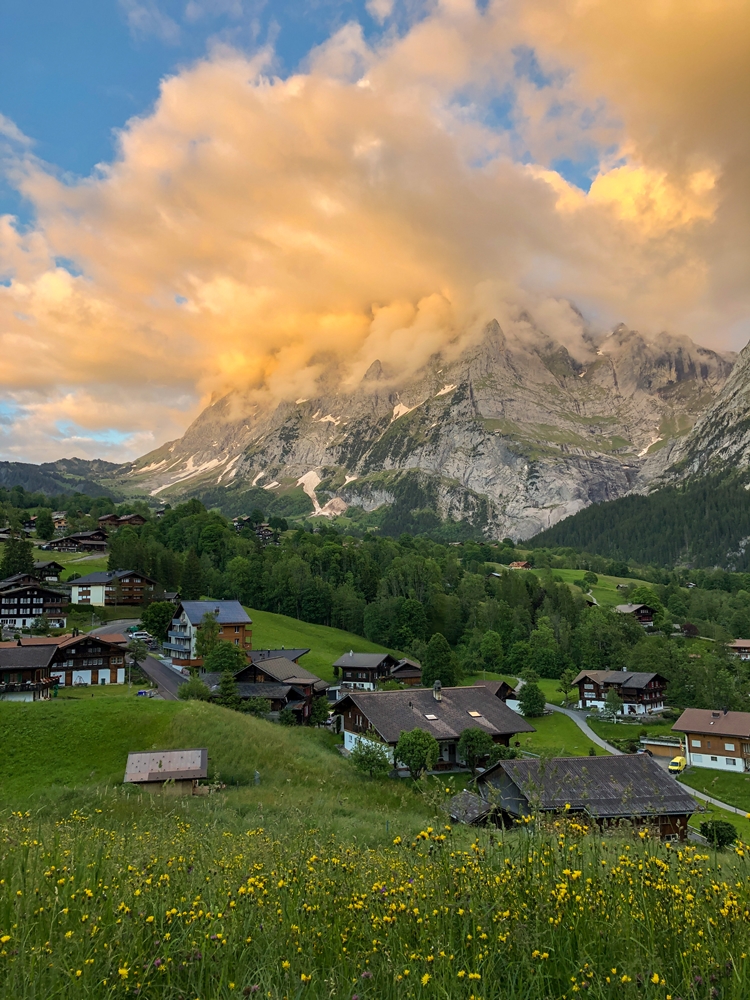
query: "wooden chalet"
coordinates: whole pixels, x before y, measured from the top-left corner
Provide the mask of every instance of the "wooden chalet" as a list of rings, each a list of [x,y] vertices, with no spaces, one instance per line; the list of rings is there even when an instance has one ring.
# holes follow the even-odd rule
[[[74,635],[61,637],[55,648],[51,669],[52,675],[61,686],[120,684],[125,683],[125,652],[121,645],[112,641],[106,636],[81,633]]]
[[[54,646],[44,645],[21,645],[14,643],[0,646],[0,700],[30,702],[48,699],[56,683],[51,673],[51,664],[55,650]]]
[[[353,690],[345,693],[336,706],[336,714],[342,717],[345,749],[351,750],[359,739],[371,734],[394,749],[403,732],[421,729],[434,736],[441,748],[441,756],[435,769],[452,769],[463,765],[458,750],[458,742],[465,729],[478,728],[488,733],[494,742],[508,746],[511,737],[519,733],[534,732],[534,727],[486,689],[479,686],[442,688],[438,681],[432,689],[415,688],[393,691],[367,691]]]
[[[47,542],[40,548],[46,551],[64,551],[69,552],[86,551],[95,552],[93,551],[106,552],[108,541],[106,532],[101,527],[93,530],[73,533]]]
[[[36,561],[34,564],[34,572],[37,578],[43,582],[57,582],[64,570],[64,566],[52,559],[47,561]]]
[[[146,518],[137,513],[121,515],[111,513],[103,515],[98,518],[98,523],[101,528],[117,529],[124,526],[131,526],[136,527],[141,526],[146,523]]]
[[[667,681],[663,676],[657,673],[622,671],[611,671],[593,670],[581,671],[572,682],[579,690],[578,708],[583,709],[595,708],[599,710],[605,708],[607,693],[612,689],[616,690],[623,703],[621,715],[643,715],[661,711],[664,707]]]
[[[653,627],[654,619],[656,613],[655,609],[645,604],[630,604],[616,605],[615,610],[619,614],[629,615],[645,628]]]
[[[532,568],[530,562],[526,561],[513,561],[509,564],[509,568],[513,570],[529,570]]]
[[[266,697],[273,702],[277,701],[281,707],[290,707],[298,716],[300,722],[305,723],[311,714],[313,699],[325,695],[329,685],[294,661],[283,656],[276,656],[249,660],[248,664],[235,673],[240,697]],[[280,688],[289,688],[283,694]],[[267,693],[261,689],[267,688]]]
[[[652,830],[665,840],[686,840],[689,819],[697,805],[690,795],[649,755],[614,756],[536,759],[519,759],[500,761],[479,775],[476,782],[481,797],[501,814],[512,821],[542,813],[563,813],[583,816],[602,827],[626,823]]]
[[[421,685],[422,673],[421,665],[416,661],[405,658],[395,664],[391,669],[387,679],[396,681],[403,684],[408,687],[417,687]]]
[[[726,645],[729,652],[737,656],[744,661],[750,660],[750,639],[736,639]]]
[[[43,586],[32,578],[32,582],[18,586],[13,584],[0,590],[0,626],[9,629],[20,629],[30,627],[43,615],[47,617],[51,627],[64,627],[66,622],[64,609],[68,598],[58,591]]]
[[[384,654],[376,653],[356,653],[352,650],[342,656],[333,664],[334,676],[341,672],[341,685],[342,694],[348,690],[375,690],[378,681],[388,679],[392,669],[400,662],[389,653]]]
[[[97,606],[140,605],[149,603],[160,596],[161,589],[158,583],[141,573],[131,570],[108,570],[89,574],[71,582],[71,600],[73,604]]]

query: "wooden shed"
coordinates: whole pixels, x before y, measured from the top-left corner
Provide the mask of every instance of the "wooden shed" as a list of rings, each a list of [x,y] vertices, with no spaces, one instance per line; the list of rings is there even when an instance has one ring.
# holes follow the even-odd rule
[[[137,752],[129,753],[126,768],[124,783],[140,784],[149,790],[171,791],[177,794],[193,794],[199,780],[207,778],[208,770],[208,753],[206,748],[192,749]]]

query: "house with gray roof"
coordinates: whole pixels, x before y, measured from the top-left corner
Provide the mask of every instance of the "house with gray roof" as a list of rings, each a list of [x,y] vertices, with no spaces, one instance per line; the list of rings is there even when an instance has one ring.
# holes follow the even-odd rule
[[[57,682],[51,675],[51,666],[56,650],[56,646],[39,644],[31,645],[14,644],[0,648],[0,700],[17,701],[30,701],[47,700],[50,696],[50,691]]]
[[[482,798],[511,820],[518,820],[540,813],[579,814],[602,827],[625,822],[647,827],[664,839],[686,839],[688,819],[697,808],[694,799],[651,756],[638,754],[615,756],[501,760],[476,778],[477,789]]]
[[[348,690],[375,690],[378,681],[388,679],[391,670],[398,664],[399,660],[389,653],[356,653],[352,650],[338,658],[333,665],[335,678],[341,674],[341,688],[342,694]]]
[[[440,745],[441,755],[437,767],[448,769],[463,765],[457,747],[462,733],[468,728],[478,728],[488,733],[494,742],[507,746],[516,734],[534,732],[534,727],[483,686],[442,688],[437,681],[434,688],[412,688],[394,691],[348,691],[336,704],[336,714],[342,716],[345,748],[350,751],[361,737],[371,736],[394,748],[402,733],[420,729],[431,734]]]
[[[168,639],[163,647],[171,657],[173,665],[185,669],[193,668],[202,669],[203,661],[197,652],[197,638],[205,616],[209,613],[219,624],[219,639],[233,644],[247,652],[252,646],[252,621],[240,603],[235,600],[198,600],[180,602],[175,609],[174,616],[168,634]]]
[[[290,707],[297,715],[301,723],[306,722],[310,715],[314,699],[325,695],[329,685],[297,663],[283,656],[275,656],[250,661],[234,675],[239,686],[241,698],[243,684],[250,685],[254,688],[286,686],[290,688],[286,703],[281,707]],[[263,694],[259,696],[271,698],[270,694]]]
[[[603,709],[606,705],[606,698],[609,691],[615,689],[623,704],[620,714],[634,716],[645,715],[664,710],[667,681],[661,674],[648,672],[590,670],[580,672],[571,683],[579,688],[579,697],[578,708],[583,709]]]

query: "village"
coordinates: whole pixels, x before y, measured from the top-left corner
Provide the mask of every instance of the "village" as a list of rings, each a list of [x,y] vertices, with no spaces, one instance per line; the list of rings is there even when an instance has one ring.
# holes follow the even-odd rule
[[[64,567],[53,561],[39,561],[33,571],[0,581],[4,632],[17,632],[0,643],[0,700],[41,701],[56,697],[61,689],[127,684],[132,670],[152,684],[149,696],[180,697],[181,686],[198,682],[208,698],[273,720],[326,726],[341,738],[340,753],[370,769],[403,777],[455,772],[471,777],[468,786],[450,801],[448,810],[453,820],[469,823],[513,823],[538,813],[580,813],[603,827],[629,823],[669,841],[699,836],[687,823],[699,806],[691,790],[676,781],[686,767],[750,773],[750,713],[686,709],[672,726],[672,736],[639,735],[637,752],[625,753],[606,743],[602,756],[544,757],[520,749],[519,735],[535,732],[534,717],[523,715],[523,681],[477,679],[461,686],[443,686],[439,679],[424,687],[421,664],[411,657],[347,650],[331,664],[332,681],[323,680],[303,665],[310,648],[253,648],[251,617],[237,600],[180,600],[179,594],[165,594],[155,581],[131,570],[95,572],[75,579],[64,594],[58,581]],[[565,710],[548,704],[539,712],[566,711],[585,732],[588,718],[605,717],[622,720],[659,719],[669,703],[668,684],[659,673],[583,670],[571,682],[578,696]],[[120,632],[110,628],[48,635],[22,634],[44,615],[50,626],[65,627],[65,604],[98,608],[113,605],[145,609],[154,602],[173,607],[164,642],[159,643],[137,623]],[[208,777],[206,748],[200,751],[130,752],[124,781],[188,794],[202,794]],[[229,670],[211,670],[211,652],[228,645],[236,655]],[[644,629],[652,625],[652,610],[639,604],[615,609],[634,616]],[[749,643],[734,641],[735,656],[746,657]]]

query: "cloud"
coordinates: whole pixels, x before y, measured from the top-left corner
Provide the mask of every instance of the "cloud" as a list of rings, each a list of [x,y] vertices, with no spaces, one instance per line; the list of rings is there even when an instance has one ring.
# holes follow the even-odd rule
[[[250,57],[223,47],[164,81],[156,107],[121,130],[117,158],[80,182],[64,183],[22,147],[15,154],[11,176],[36,209],[37,226],[20,233],[8,218],[0,223],[0,309],[0,387],[25,407],[15,448],[36,458],[63,447],[59,429],[77,428],[91,454],[102,427],[112,430],[106,453],[133,457],[149,432],[156,443],[176,433],[210,396],[234,387],[292,399],[311,394],[335,364],[339,379],[354,383],[374,359],[402,373],[416,368],[436,349],[456,350],[494,316],[522,337],[529,331],[518,318],[526,309],[546,333],[583,352],[586,332],[623,320],[648,332],[668,328],[719,347],[735,346],[747,311],[746,269],[748,187],[739,181],[747,160],[740,111],[728,115],[724,103],[748,93],[739,47],[748,40],[739,3],[712,3],[714,26],[700,0],[620,7],[612,0],[563,5],[542,0],[492,4],[481,12],[468,0],[445,0],[401,35],[368,42],[357,24],[347,24],[307,58],[306,68],[284,79],[270,74],[272,52]],[[589,191],[573,185],[554,167],[562,160],[593,162]],[[728,54],[701,52],[701,36],[707,46],[728,44]]]
[[[175,45],[179,43],[181,35],[180,25],[161,10],[156,0],[119,0],[120,6],[125,14],[128,25],[133,35],[137,37],[143,37],[154,36],[168,44]]]

